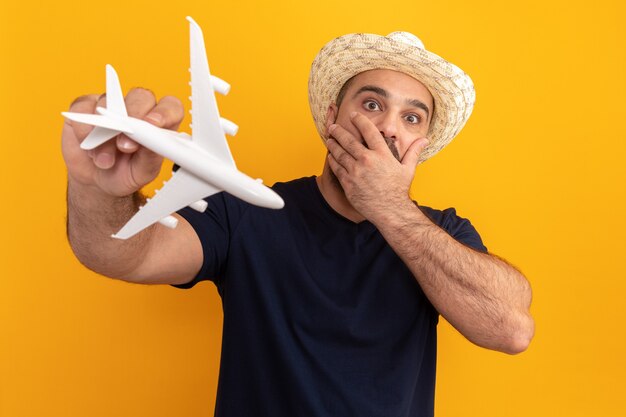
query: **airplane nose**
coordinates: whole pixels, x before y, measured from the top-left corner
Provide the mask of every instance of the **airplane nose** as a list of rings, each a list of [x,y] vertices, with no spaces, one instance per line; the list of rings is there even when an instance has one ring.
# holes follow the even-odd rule
[[[260,184],[256,181],[258,185],[256,193],[256,197],[252,200],[247,200],[252,203],[259,206],[271,209],[282,209],[285,205],[284,201],[275,191],[270,188]]]
[[[273,191],[271,192],[275,194],[271,200],[269,208],[276,209],[282,209],[284,206],[284,200],[274,192]]]

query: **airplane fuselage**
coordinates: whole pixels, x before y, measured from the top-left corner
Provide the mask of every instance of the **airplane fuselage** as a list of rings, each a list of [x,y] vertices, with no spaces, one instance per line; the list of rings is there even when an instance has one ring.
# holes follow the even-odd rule
[[[281,209],[284,205],[283,200],[272,190],[255,180],[223,162],[196,144],[191,140],[178,133],[157,127],[145,121],[136,118],[119,116],[100,108],[102,115],[118,120],[128,126],[132,132],[125,134],[143,146],[168,159],[204,181],[245,201],[258,206],[275,209]]]

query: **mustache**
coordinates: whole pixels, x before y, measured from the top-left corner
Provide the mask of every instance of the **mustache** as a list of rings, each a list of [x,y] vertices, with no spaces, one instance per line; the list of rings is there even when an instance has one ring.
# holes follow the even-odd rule
[[[396,140],[396,139],[383,136],[384,140],[392,154],[395,158],[397,161],[401,162],[401,158],[398,149],[395,144]],[[368,145],[367,144],[364,139],[361,139],[363,145],[369,149]]]
[[[385,141],[385,142],[395,159],[401,162],[401,158],[398,149],[395,144],[396,140],[396,139],[388,137],[383,137]],[[361,142],[365,147],[369,149],[369,147],[366,142],[363,138],[361,138]],[[328,138],[332,138],[332,135],[329,135]]]
[[[395,144],[396,140],[392,138],[384,137],[384,139],[393,156],[400,162],[401,162],[401,158],[399,154],[399,152]]]

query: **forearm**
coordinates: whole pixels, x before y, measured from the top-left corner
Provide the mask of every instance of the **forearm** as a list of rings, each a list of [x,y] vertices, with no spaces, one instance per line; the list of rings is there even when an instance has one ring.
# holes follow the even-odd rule
[[[533,335],[533,322],[528,311],[531,299],[531,290],[527,281],[521,273],[504,261],[494,256],[476,251],[458,242],[429,220],[409,199],[399,207],[388,212],[375,223],[389,244],[411,270],[426,295],[437,310],[456,328],[471,341],[481,346],[509,353],[517,353],[525,349]]]
[[[86,266],[96,272],[114,278],[128,279],[139,265],[148,247],[147,243],[152,233],[151,228],[129,240],[112,239],[111,235],[118,231],[137,210],[143,199],[138,193],[125,197],[118,197],[110,196],[92,187],[82,185],[70,180],[68,184],[67,199],[68,210],[67,219],[67,233],[70,244],[77,258]]]

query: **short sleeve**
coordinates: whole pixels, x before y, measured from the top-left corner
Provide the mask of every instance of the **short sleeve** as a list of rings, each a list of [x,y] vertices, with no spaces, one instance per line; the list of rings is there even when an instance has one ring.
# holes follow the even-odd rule
[[[425,206],[419,206],[422,211],[436,224],[444,230],[457,241],[471,248],[481,252],[487,253],[488,251],[477,231],[468,219],[458,216],[456,212],[455,208],[449,208],[442,211],[433,209]]]
[[[211,280],[220,288],[224,268],[227,258],[233,224],[237,222],[235,218],[240,211],[229,207],[233,199],[223,191],[204,200],[208,203],[207,209],[201,213],[193,209],[186,207],[177,212],[186,219],[195,231],[201,243],[203,255],[203,263],[199,272],[190,282],[173,286],[183,289],[191,288],[200,281]]]

